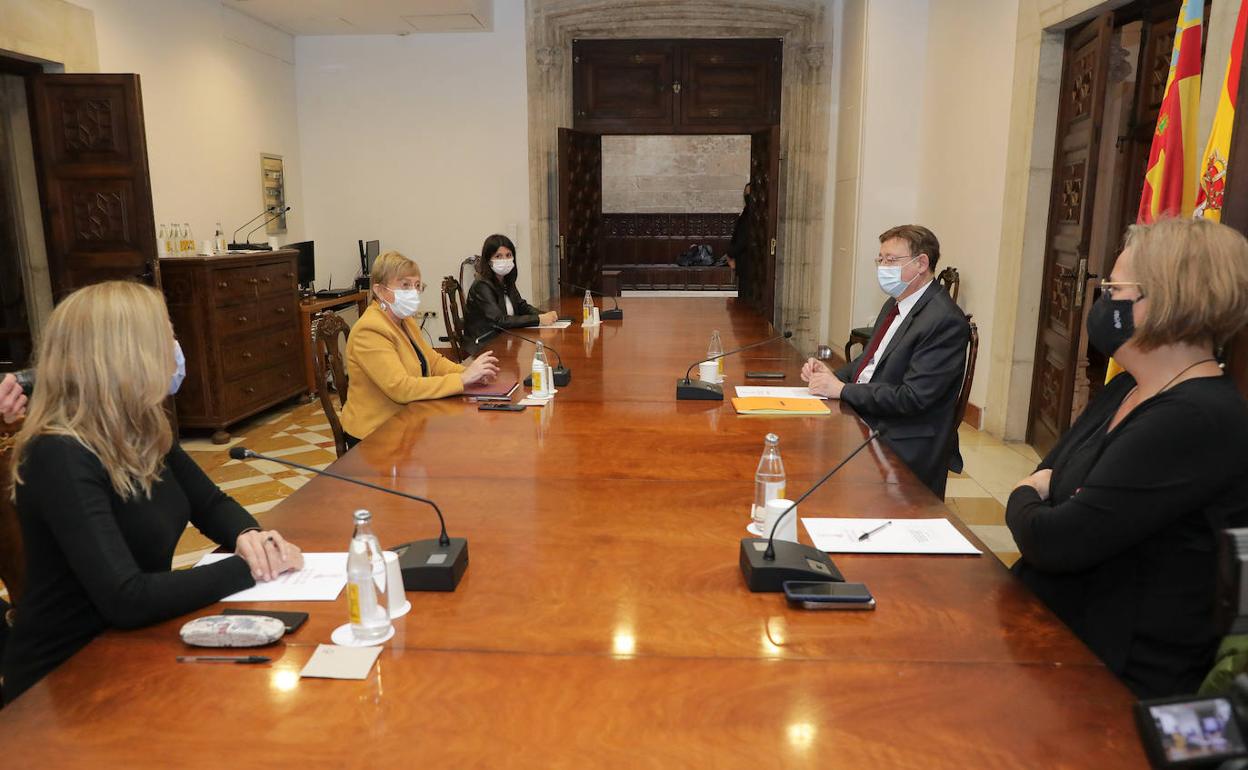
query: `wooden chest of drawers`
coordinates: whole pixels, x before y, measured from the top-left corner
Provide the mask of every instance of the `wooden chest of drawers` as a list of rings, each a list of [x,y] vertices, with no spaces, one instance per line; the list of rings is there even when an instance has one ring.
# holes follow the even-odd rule
[[[297,251],[285,249],[256,254],[165,258],[161,260],[162,286],[176,333],[187,358],[187,377],[175,398],[180,428],[214,428],[213,440],[221,444],[228,440],[227,426],[304,392],[296,269]]]

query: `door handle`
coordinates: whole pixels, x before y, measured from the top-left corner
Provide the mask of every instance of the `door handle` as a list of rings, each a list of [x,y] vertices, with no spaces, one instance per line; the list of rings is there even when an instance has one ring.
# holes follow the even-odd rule
[[[1075,278],[1075,286],[1074,307],[1082,307],[1085,297],[1086,284],[1089,279],[1095,277],[1088,273],[1088,260],[1086,256],[1082,256],[1079,261]]]

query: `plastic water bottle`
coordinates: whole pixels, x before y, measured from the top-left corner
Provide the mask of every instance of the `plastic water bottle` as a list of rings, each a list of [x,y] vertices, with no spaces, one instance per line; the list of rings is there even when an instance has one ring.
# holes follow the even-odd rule
[[[173,257],[180,256],[177,244],[177,225],[170,224],[164,231],[164,249],[167,256]]]
[[[752,519],[756,530],[761,532],[764,524],[766,504],[771,500],[785,497],[786,477],[778,446],[779,438],[775,433],[768,433],[765,438],[765,446],[756,471],[754,504],[752,510]],[[764,537],[770,533],[763,532]]]
[[[218,254],[224,254],[228,252],[227,241],[224,235],[222,226],[220,222],[217,221],[214,236],[214,245],[215,249]]]
[[[585,291],[583,302],[583,323],[588,324],[592,322],[592,316],[594,307],[594,303],[592,299],[590,289]]]
[[[196,248],[191,227],[188,223],[184,223],[181,236],[181,253],[186,256],[194,255]]]
[[[361,641],[376,641],[390,634],[391,626],[388,609],[385,560],[379,542],[371,528],[371,513],[366,510],[358,510],[353,514],[354,530],[348,551],[347,570],[348,576],[347,591],[350,625],[354,637]]]
[[[536,346],[531,368],[531,391],[534,396],[546,396],[550,394],[550,384],[548,374],[549,370],[545,356],[543,343],[539,341]]]
[[[713,330],[707,352],[707,360],[720,355],[724,352],[719,330]],[[716,360],[717,365],[718,375],[717,382],[722,383],[724,379],[724,366],[723,357]]]
[[[169,240],[167,226],[161,223],[158,230],[158,247],[159,257],[166,257],[170,256],[169,251]]]

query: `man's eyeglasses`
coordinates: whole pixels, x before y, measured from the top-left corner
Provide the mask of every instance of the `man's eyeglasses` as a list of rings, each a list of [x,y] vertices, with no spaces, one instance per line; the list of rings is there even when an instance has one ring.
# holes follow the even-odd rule
[[[901,256],[877,256],[872,259],[877,266],[894,266],[912,261],[915,257],[907,255]]]

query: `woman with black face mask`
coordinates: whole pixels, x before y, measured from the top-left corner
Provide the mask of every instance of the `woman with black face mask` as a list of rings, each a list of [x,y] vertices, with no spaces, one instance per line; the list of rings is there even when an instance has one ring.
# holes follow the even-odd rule
[[[1216,361],[1214,352],[1248,321],[1248,242],[1238,232],[1209,220],[1172,220],[1130,227],[1124,248],[1087,319],[1089,342],[1125,369],[1108,384],[1030,476],[1021,481],[1008,500],[1006,519],[1022,556],[1013,571],[1141,698],[1195,692],[1212,664],[1220,633],[1214,623],[1216,536],[1222,528],[1248,526],[1248,404]]]

